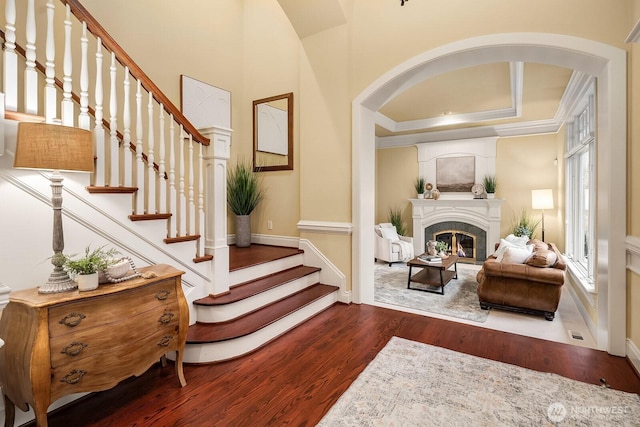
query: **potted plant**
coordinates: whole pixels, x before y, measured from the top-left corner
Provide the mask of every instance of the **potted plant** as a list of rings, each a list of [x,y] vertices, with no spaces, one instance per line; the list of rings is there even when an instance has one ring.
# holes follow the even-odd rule
[[[525,208],[524,207],[521,211],[519,216],[515,217],[512,223],[511,229],[511,233],[518,237],[524,236],[528,236],[530,240],[533,239],[535,235],[535,230],[539,224],[541,220],[533,220]]]
[[[265,190],[260,188],[258,175],[253,170],[252,166],[246,162],[239,162],[233,167],[229,168],[227,175],[227,202],[230,209],[236,216],[236,246],[241,247],[247,247],[251,245],[251,230],[250,215],[264,197]]]
[[[483,184],[488,198],[494,198],[497,187],[497,181],[495,175],[485,175],[483,180]]]
[[[81,291],[95,290],[98,286],[98,273],[118,261],[114,258],[119,252],[114,249],[105,250],[104,245],[92,251],[88,245],[85,249],[84,255],[78,258],[74,259],[75,255],[71,256],[65,256],[64,268],[69,272],[76,275],[76,280],[78,284],[78,289]]]
[[[443,258],[447,257],[448,246],[446,242],[442,241],[436,241],[436,242],[435,246],[439,256]]]
[[[389,208],[388,219],[391,224],[395,226],[397,234],[404,237],[406,231],[402,219],[401,209],[397,208]]]
[[[419,198],[420,199],[424,198],[424,194],[426,182],[425,178],[421,177],[417,177],[414,186]]]

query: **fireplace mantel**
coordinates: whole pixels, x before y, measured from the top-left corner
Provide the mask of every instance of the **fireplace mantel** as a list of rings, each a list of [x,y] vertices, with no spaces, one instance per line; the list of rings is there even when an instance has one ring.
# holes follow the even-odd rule
[[[462,198],[458,199],[450,198],[432,199],[410,199],[412,206],[414,250],[416,254],[425,252],[425,228],[438,223],[448,221],[458,221],[474,225],[487,232],[487,254],[493,253],[495,243],[500,241],[501,207],[503,199],[482,199]]]

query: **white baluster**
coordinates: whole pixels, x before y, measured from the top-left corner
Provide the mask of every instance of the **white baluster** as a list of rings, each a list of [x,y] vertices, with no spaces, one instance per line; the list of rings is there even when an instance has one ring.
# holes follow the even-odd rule
[[[25,112],[31,114],[38,114],[38,75],[35,67],[36,65],[36,25],[34,7],[34,0],[28,0],[27,5],[26,32],[26,47],[25,51],[26,61],[26,67],[24,77]]]
[[[189,133],[188,158],[189,165],[188,188],[188,210],[189,214],[188,219],[188,227],[187,235],[195,235],[195,215],[196,213],[194,199],[194,170],[196,163],[194,159],[193,136]]]
[[[68,126],[74,126],[74,106],[72,98],[72,61],[71,38],[71,34],[72,24],[70,15],[70,8],[68,4],[66,6],[66,18],[64,22],[65,30],[65,36],[63,70],[63,89],[62,112],[62,124]]]
[[[167,187],[167,181],[165,178],[165,154],[166,150],[165,143],[165,126],[164,107],[162,103],[160,105],[159,125],[160,135],[158,161],[158,183],[159,187],[158,192],[158,211],[162,213],[167,213],[167,199],[166,195]]]
[[[168,212],[173,214],[170,220],[168,237],[177,237],[177,201],[175,181],[175,130],[173,114],[171,114],[170,116],[169,139],[170,137],[169,152],[169,205]]]
[[[185,156],[184,154],[185,146],[184,142],[185,138],[184,127],[181,124],[180,128],[179,151],[179,172],[178,170],[179,178],[179,217],[178,236],[186,235],[187,225],[187,215],[185,191]]]
[[[123,163],[124,181],[123,185],[127,187],[132,187],[133,163],[133,154],[131,148],[131,128],[130,89],[130,79],[129,68],[125,67],[123,106],[123,146],[124,156]]]
[[[205,223],[204,200],[205,189],[204,186],[204,161],[203,144],[199,143],[198,169],[198,217],[196,233],[200,235],[197,248],[197,256],[202,256],[206,253],[204,251],[205,241]]]
[[[95,105],[95,119],[94,134],[97,160],[95,174],[95,185],[102,186],[106,185],[106,180],[105,173],[106,169],[105,134],[105,130],[103,126],[103,74],[102,67],[103,59],[101,39],[97,37],[96,60]]]
[[[15,48],[16,35],[15,31],[16,11],[15,0],[7,0],[5,6],[5,18],[6,22],[5,33],[5,44],[3,56],[3,87],[5,94],[5,109],[11,111],[17,111],[18,83],[18,75],[17,55]]]
[[[80,84],[80,112],[78,120],[78,126],[83,129],[90,129],[90,117],[88,113],[89,97],[88,98],[89,78],[87,52],[88,47],[87,28],[86,22],[82,22],[81,50]]]
[[[110,164],[109,185],[113,187],[118,186],[119,182],[119,142],[117,136],[117,104],[116,81],[116,64],[115,53],[111,52],[110,77],[110,123],[110,140],[109,144],[110,158]]]
[[[156,198],[156,175],[154,167],[155,157],[154,148],[155,142],[154,138],[153,119],[153,96],[152,92],[149,92],[148,97],[148,142],[147,165],[147,185],[146,194],[148,202],[147,205],[147,213],[157,213]]]
[[[143,150],[143,142],[142,105],[142,101],[141,84],[140,80],[137,80],[136,103],[136,185],[138,189],[135,199],[135,214],[142,214],[145,212],[144,203],[145,200],[144,195],[144,165],[142,156]]]
[[[55,86],[55,50],[54,27],[54,14],[55,6],[52,0],[48,0],[46,5],[47,9],[47,30],[45,54],[46,54],[45,73],[45,96],[44,100],[45,104],[45,121],[48,123],[52,123],[56,117],[57,113],[57,90]]]

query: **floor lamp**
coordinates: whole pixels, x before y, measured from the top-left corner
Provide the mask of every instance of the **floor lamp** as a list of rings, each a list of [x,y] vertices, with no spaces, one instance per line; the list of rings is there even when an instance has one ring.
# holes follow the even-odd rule
[[[49,294],[70,291],[76,289],[77,285],[63,268],[64,258],[62,252],[64,248],[64,241],[62,221],[62,177],[59,171],[71,171],[94,172],[94,154],[92,132],[83,129],[42,123],[21,122],[18,126],[16,151],[14,161],[14,168],[22,168],[53,171],[49,178],[51,182],[53,215],[53,248],[54,254],[51,259],[54,268],[47,282],[38,288],[38,292]]]
[[[545,237],[544,212],[545,209],[553,209],[554,206],[553,201],[553,193],[552,189],[541,189],[539,190],[532,190],[532,209],[538,209],[542,211],[542,241],[545,241]]]

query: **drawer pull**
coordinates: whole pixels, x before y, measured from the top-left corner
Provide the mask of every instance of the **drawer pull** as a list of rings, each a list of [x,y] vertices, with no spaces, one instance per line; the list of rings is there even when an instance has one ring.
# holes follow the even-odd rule
[[[156,293],[155,298],[162,301],[167,299],[171,292],[168,290],[163,290]]]
[[[76,356],[80,354],[88,345],[80,342],[76,342],[74,341],[69,345],[63,348],[61,352],[63,354],[65,354],[71,356]]]
[[[74,369],[64,377],[60,381],[72,385],[77,384],[87,372],[87,371],[82,370]]]
[[[174,314],[170,312],[164,312],[160,317],[158,320],[159,323],[166,324],[170,323],[174,316]]]
[[[166,335],[161,338],[161,340],[156,344],[159,346],[163,347],[167,347],[170,343],[173,337],[170,335]]]
[[[74,327],[80,324],[81,321],[86,318],[86,316],[80,313],[76,313],[74,312],[69,314],[60,320],[59,323],[70,327]]]

